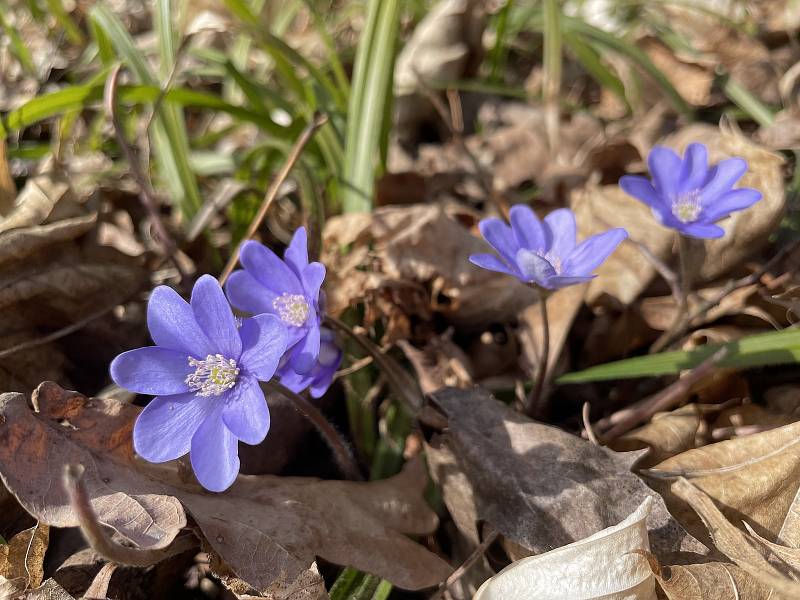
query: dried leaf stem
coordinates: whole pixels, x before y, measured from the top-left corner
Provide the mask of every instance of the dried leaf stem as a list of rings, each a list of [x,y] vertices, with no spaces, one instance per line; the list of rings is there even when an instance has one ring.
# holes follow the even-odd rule
[[[489,547],[496,541],[499,536],[499,532],[492,530],[467,558],[440,586],[429,600],[439,600],[451,586],[467,573],[472,566],[483,556]]]
[[[123,546],[114,541],[99,522],[91,504],[83,479],[83,466],[74,464],[64,466],[63,485],[69,499],[71,509],[78,519],[82,533],[93,550],[108,560],[115,563],[136,566],[150,566],[168,558],[190,550],[197,546],[197,542],[193,536],[185,536],[175,539],[171,545],[166,548],[154,550]]]
[[[300,157],[305,147],[313,137],[316,132],[328,121],[328,117],[323,113],[316,113],[311,121],[302,132],[291,149],[283,165],[275,178],[271,183],[257,212],[250,224],[245,235],[239,243],[219,277],[220,286],[224,284],[239,261],[242,245],[254,236],[266,216],[269,208],[277,196],[281,186]]]
[[[682,402],[695,384],[708,375],[729,352],[729,348],[725,346],[720,349],[694,369],[661,391],[595,424],[596,429],[606,428],[608,431],[599,436],[601,443],[608,443],[650,419],[658,412],[672,409]]]

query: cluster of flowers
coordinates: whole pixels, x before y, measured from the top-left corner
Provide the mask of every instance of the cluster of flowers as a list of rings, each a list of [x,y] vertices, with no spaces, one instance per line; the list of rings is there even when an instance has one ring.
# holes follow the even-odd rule
[[[628,235],[626,229],[616,228],[588,238],[579,244],[576,243],[576,224],[574,214],[568,209],[560,209],[552,212],[541,222],[529,207],[517,204],[510,211],[510,227],[498,218],[483,219],[479,225],[481,233],[498,254],[474,254],[469,259],[478,266],[511,275],[523,282],[548,291],[592,280],[593,273]],[[667,147],[655,147],[648,156],[648,165],[653,181],[641,176],[623,176],[618,184],[625,192],[648,205],[659,223],[689,237],[702,238],[720,238],[725,231],[715,223],[736,211],[745,209],[761,199],[761,193],[753,188],[732,188],[748,169],[746,161],[736,156],[709,167],[706,147],[698,142],[688,145],[683,159]]]
[[[116,358],[110,367],[113,380],[133,392],[156,395],[139,416],[132,433],[136,452],[150,462],[164,462],[189,454],[193,469],[201,485],[212,491],[223,491],[233,483],[239,470],[238,441],[256,445],[264,439],[270,427],[269,411],[258,382],[278,377],[283,384],[298,393],[310,387],[312,397],[320,397],[328,389],[342,358],[331,331],[322,326],[324,295],[320,290],[326,273],[323,264],[308,261],[306,231],[301,227],[295,234],[282,259],[258,242],[247,242],[240,253],[244,270],[233,272],[226,286],[227,298],[214,278],[206,274],[196,282],[189,304],[170,288],[158,286],[149,299],[147,323],[156,346],[127,351]],[[541,222],[530,208],[519,204],[510,210],[510,226],[495,217],[480,222],[480,233],[498,253],[469,256],[475,265],[512,276],[523,282],[549,291],[592,280],[595,271],[628,235],[623,228],[612,229],[578,243],[575,216],[569,209],[554,210]],[[647,160],[653,179],[625,175],[619,182],[624,191],[649,205],[659,222],[690,237],[717,238],[725,233],[715,222],[758,201],[762,194],[749,188],[732,189],[748,168],[743,158],[731,158],[709,168],[706,148],[701,144],[690,144],[683,159],[667,148],[655,147]],[[228,302],[240,310],[255,315],[238,323]]]
[[[149,462],[165,462],[188,454],[199,483],[211,491],[223,491],[233,483],[239,470],[238,441],[256,445],[265,439],[270,426],[270,414],[258,381],[268,381],[277,375],[283,385],[298,393],[310,387],[312,397],[320,397],[329,388],[342,357],[332,332],[323,326],[324,294],[321,290],[326,268],[319,262],[308,262],[306,230],[300,227],[295,234],[282,259],[260,243],[249,241],[242,246],[241,259],[244,270],[234,271],[226,285],[227,299],[216,279],[206,274],[197,280],[188,304],[172,289],[162,285],[154,289],[148,303],[147,324],[155,346],[131,350],[116,357],[110,367],[112,379],[123,388],[139,393],[157,395],[138,416],[132,436],[136,452]],[[230,305],[255,316],[240,320],[235,317]]]

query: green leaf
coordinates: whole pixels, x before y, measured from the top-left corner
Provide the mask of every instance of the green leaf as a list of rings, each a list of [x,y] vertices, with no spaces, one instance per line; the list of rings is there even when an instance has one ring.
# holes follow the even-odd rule
[[[773,124],[774,120],[774,115],[771,109],[764,104],[734,79],[729,76],[724,76],[722,89],[726,96],[762,127],[767,127]]]
[[[613,35],[576,18],[562,15],[561,22],[565,32],[570,32],[593,41],[630,59],[651,76],[662,89],[677,111],[685,115],[691,115],[692,110],[668,79],[655,65],[644,51],[620,37]]]
[[[161,177],[168,189],[173,200],[181,209],[187,220],[197,211],[202,204],[199,188],[194,174],[191,170],[189,162],[189,145],[185,122],[180,107],[173,103],[160,103],[157,116],[154,120],[152,133],[154,153]],[[124,61],[142,84],[160,87],[159,82],[151,71],[144,56],[136,47],[132,39],[118,18],[104,4],[95,4],[90,11],[90,17],[109,39],[117,54]],[[168,36],[162,36],[161,48],[164,53],[169,51]],[[165,8],[158,11],[161,16]]]
[[[345,212],[362,212],[371,210],[376,170],[376,157],[381,154],[379,147],[385,114],[385,107],[392,92],[392,84],[400,6],[399,0],[369,0],[366,25],[359,43],[355,61],[353,85],[349,102],[343,178],[343,207]]]
[[[573,33],[565,33],[564,38],[565,44],[584,68],[602,87],[606,88],[617,96],[630,110],[631,108],[625,93],[625,87],[621,80],[601,61],[600,56],[592,47],[584,42],[580,37]]]
[[[4,11],[0,9],[0,30],[4,31],[10,40],[12,53],[28,73],[34,77],[37,77],[37,71],[30,52],[15,27],[10,24],[5,17]]]
[[[729,353],[718,363],[718,367],[740,368],[744,369],[772,365],[787,364],[800,362],[800,330],[787,329],[777,332],[773,332],[751,336],[723,344],[710,344],[691,351],[674,351],[622,360],[567,374],[558,379],[557,384],[574,383],[676,374],[685,369],[694,368],[724,346]]]

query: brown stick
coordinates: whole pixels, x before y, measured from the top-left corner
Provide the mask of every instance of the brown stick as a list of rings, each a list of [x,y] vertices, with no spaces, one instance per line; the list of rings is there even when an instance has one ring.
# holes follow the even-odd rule
[[[457,581],[466,574],[471,567],[481,558],[492,543],[498,538],[499,534],[497,531],[491,531],[481,543],[467,558],[440,586],[429,600],[439,600],[449,588]]]
[[[287,156],[286,160],[275,178],[270,185],[256,215],[250,224],[245,235],[236,248],[222,272],[219,278],[220,286],[224,284],[238,262],[242,245],[254,236],[266,216],[270,206],[277,196],[281,186],[288,176],[306,146],[315,134],[328,120],[327,114],[316,113],[311,121],[302,132]]]
[[[104,89],[104,100],[105,108],[111,119],[117,141],[128,163],[131,174],[139,187],[141,202],[147,213],[152,223],[156,240],[163,248],[164,255],[172,261],[183,281],[185,274],[175,257],[177,246],[170,235],[161,218],[155,196],[132,148],[125,138],[124,130],[117,111],[117,101],[118,81],[122,65],[117,65],[113,70],[106,81]]]
[[[108,534],[99,522],[93,509],[82,478],[84,469],[82,465],[65,465],[63,476],[63,485],[69,499],[70,507],[78,519],[82,533],[93,550],[108,560],[116,563],[135,566],[150,566],[170,557],[190,550],[198,546],[196,541],[191,535],[175,539],[169,547],[155,550],[123,546],[115,542]]]
[[[635,405],[617,413],[605,421],[613,424],[607,432],[600,435],[600,441],[605,444],[615,439],[639,425],[649,420],[658,412],[671,409],[681,402],[689,392],[692,386],[709,374],[716,366],[729,352],[728,346],[724,346],[691,371],[661,391]],[[599,422],[595,426],[599,426],[603,422]]]
[[[308,400],[274,380],[264,384],[271,391],[276,392],[291,400],[295,409],[311,422],[331,449],[338,467],[346,478],[350,480],[358,481],[363,479],[351,451],[338,432],[331,424]]]
[[[584,426],[586,436],[592,443],[596,445],[601,445],[592,427],[590,420],[590,411],[591,407],[589,402],[584,402],[582,409],[582,418]]]

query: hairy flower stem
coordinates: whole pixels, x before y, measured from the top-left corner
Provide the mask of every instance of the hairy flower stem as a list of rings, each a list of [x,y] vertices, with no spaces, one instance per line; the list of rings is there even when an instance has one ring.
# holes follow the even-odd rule
[[[528,399],[526,410],[526,414],[532,418],[542,418],[545,412],[546,407],[543,401],[543,393],[546,381],[548,369],[550,339],[549,322],[547,306],[547,297],[538,286],[531,286],[537,292],[542,324],[542,343],[539,363],[531,393]]]
[[[303,397],[274,380],[264,384],[269,391],[277,392],[292,401],[294,408],[309,420],[332,451],[336,464],[346,479],[358,481],[363,479],[357,465],[350,448],[339,433],[317,408]]]
[[[678,239],[678,248],[680,271],[680,282],[678,290],[678,309],[672,324],[656,341],[650,349],[650,353],[656,353],[661,351],[674,341],[677,333],[685,330],[689,323],[689,298],[692,288],[691,267],[689,266],[690,240],[681,234]]]

